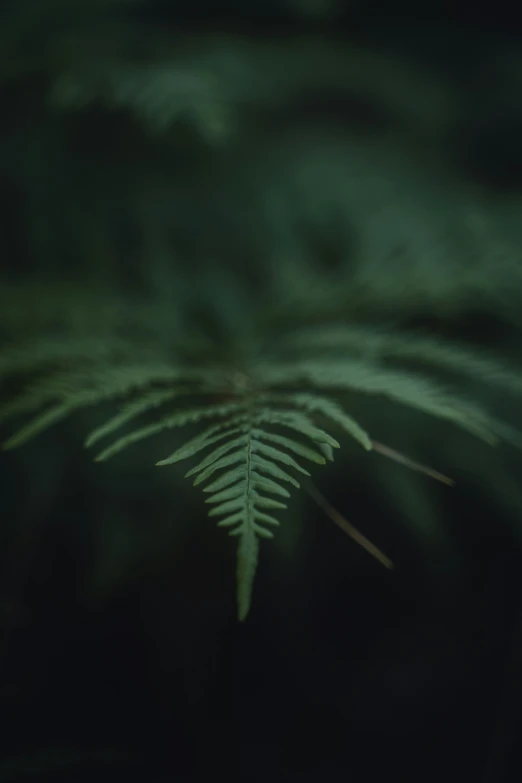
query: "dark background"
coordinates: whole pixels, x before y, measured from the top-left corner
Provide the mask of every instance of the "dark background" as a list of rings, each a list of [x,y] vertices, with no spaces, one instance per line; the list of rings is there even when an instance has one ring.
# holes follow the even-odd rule
[[[80,422],[56,428],[19,453],[1,455],[2,512],[0,698],[2,714],[0,780],[86,781],[95,780],[198,781],[213,777],[245,781],[342,780],[357,783],[384,779],[437,781],[443,778],[494,783],[521,779],[522,578],[519,520],[520,458],[510,452],[492,455],[483,447],[438,444],[430,451],[431,430],[417,452],[426,462],[432,453],[441,469],[456,470],[457,486],[452,490],[375,457],[369,468],[345,462],[320,483],[322,493],[395,561],[394,571],[387,571],[345,536],[309,499],[301,499],[288,546],[263,547],[252,613],[245,625],[236,624],[234,605],[234,552],[229,540],[205,517],[197,495],[155,472],[147,453],[101,471],[81,449]],[[59,206],[45,254],[34,254],[43,241],[34,233],[33,214],[46,211],[46,179],[53,170],[54,120],[40,128],[39,89],[52,71],[49,42],[83,23],[92,46],[107,24],[127,26],[138,38],[149,30],[175,35],[182,27],[196,35],[208,30],[281,39],[321,28],[322,35],[388,52],[413,70],[420,67],[458,88],[459,104],[442,154],[452,177],[497,198],[519,199],[522,187],[522,84],[502,59],[505,50],[522,59],[522,34],[510,5],[466,8],[453,4],[394,4],[385,10],[372,3],[331,3],[331,12],[313,15],[313,2],[227,3],[108,2],[95,12],[43,1],[4,7],[5,74],[2,143],[3,200],[2,271],[24,279],[52,277],[71,264],[67,213]],[[130,152],[118,162],[117,172],[156,164],[154,142],[144,142],[130,119],[94,114],[73,129],[79,146],[67,148],[74,174],[96,194],[107,159],[114,164],[121,126]],[[519,353],[521,334],[517,319],[505,323],[500,312],[453,313],[450,332],[477,331],[477,339]],[[138,286],[148,270],[139,258],[122,262],[133,243],[132,226],[116,210],[113,242],[122,252],[116,263],[120,285]],[[348,121],[339,106],[328,121],[370,124],[380,121],[352,108]],[[429,546],[403,526],[403,514],[429,527]],[[24,137],[42,138],[42,148],[23,161]],[[95,151],[87,166],[82,156],[90,143]]]

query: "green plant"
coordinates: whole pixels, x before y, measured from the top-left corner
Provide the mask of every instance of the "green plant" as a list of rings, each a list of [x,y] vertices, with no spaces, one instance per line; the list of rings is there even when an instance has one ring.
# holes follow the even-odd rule
[[[31,329],[22,332],[18,306],[4,307],[4,323],[11,321],[12,338],[0,353],[0,390],[4,390],[0,419],[37,412],[5,441],[4,448],[16,448],[75,411],[108,400],[122,400],[122,408],[89,434],[85,445],[101,447],[95,459],[105,461],[129,447],[165,430],[191,426],[196,432],[156,464],[164,467],[190,458],[195,462],[185,475],[204,490],[210,514],[238,540],[237,593],[239,619],[245,619],[250,607],[260,538],[271,538],[280,518],[275,513],[286,508],[290,488],[299,489],[301,478],[310,476],[308,464],[326,464],[348,437],[367,452],[374,448],[415,468],[421,467],[379,444],[350,414],[350,394],[378,395],[464,429],[493,445],[503,438],[518,444],[518,434],[458,389],[462,378],[498,384],[517,393],[522,389],[522,375],[495,360],[439,340],[397,330],[336,323],[270,332],[260,314],[247,316],[238,299],[231,302],[210,285],[222,310],[211,330],[199,331],[194,324],[184,329],[174,320],[169,323],[160,305],[103,299],[100,295],[71,289],[49,291],[46,297],[36,295],[31,308],[31,291],[22,289],[21,298],[31,309]],[[5,299],[13,302],[13,292]]]

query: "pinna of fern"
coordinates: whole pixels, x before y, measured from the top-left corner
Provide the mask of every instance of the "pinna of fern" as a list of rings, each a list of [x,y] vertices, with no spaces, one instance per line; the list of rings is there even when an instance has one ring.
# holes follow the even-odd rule
[[[86,446],[99,448],[95,459],[102,462],[119,454],[122,450],[166,430],[193,425],[197,434],[181,443],[176,439],[174,451],[157,462],[160,467],[191,459],[194,463],[185,475],[205,492],[210,515],[237,540],[237,614],[242,621],[249,612],[261,538],[271,538],[290,497],[289,488],[300,489],[301,478],[311,476],[307,466],[329,462],[348,436],[367,452],[377,443],[342,403],[345,392],[378,395],[455,425],[493,445],[505,438],[519,446],[519,435],[476,402],[458,392],[458,376],[496,383],[518,394],[522,388],[522,375],[489,357],[410,333],[342,324],[291,332],[260,349],[260,342],[244,342],[235,354],[228,349],[226,356],[240,356],[240,363],[220,358],[218,344],[206,355],[199,349],[193,357],[180,339],[178,352],[151,333],[125,340],[124,332],[100,329],[89,337],[59,331],[15,340],[0,352],[0,420],[23,415],[24,423],[4,442],[4,449],[19,447],[44,430],[78,410],[108,400],[119,400],[122,407],[87,436]],[[436,380],[437,374],[452,380],[443,384]]]

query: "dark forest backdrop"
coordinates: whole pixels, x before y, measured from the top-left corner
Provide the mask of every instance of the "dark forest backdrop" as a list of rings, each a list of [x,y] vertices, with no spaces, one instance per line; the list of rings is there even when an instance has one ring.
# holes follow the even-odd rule
[[[308,321],[317,305],[377,325],[386,319],[486,348],[516,363],[520,353],[522,317],[522,97],[522,38],[506,6],[483,10],[397,2],[384,11],[369,3],[301,0],[261,3],[119,0],[3,2],[0,19],[0,259],[2,278],[0,328],[13,284],[27,287],[25,306],[12,308],[22,324],[34,315],[31,299],[62,281],[102,285],[124,301],[137,293],[157,296],[166,325],[176,324],[171,302],[186,301],[195,319],[242,328],[250,304],[272,278]],[[286,530],[262,553],[253,614],[241,627],[234,618],[234,548],[206,517],[198,494],[153,467],[155,450],[137,451],[101,469],[81,447],[85,421],[73,419],[17,452],[0,455],[2,510],[0,570],[0,780],[205,780],[209,775],[244,781],[344,781],[460,779],[496,783],[520,779],[522,620],[520,456],[508,448],[495,450],[379,402],[356,403],[382,440],[456,479],[451,489],[376,455],[338,461],[319,481],[321,492],[395,562],[390,573],[346,536],[306,496],[296,499]],[[520,425],[520,404],[474,386],[468,390]]]

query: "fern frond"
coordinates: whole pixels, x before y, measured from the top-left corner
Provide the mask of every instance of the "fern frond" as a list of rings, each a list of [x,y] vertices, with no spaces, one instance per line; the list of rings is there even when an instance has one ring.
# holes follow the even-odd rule
[[[347,358],[338,360],[322,359],[289,362],[283,367],[273,368],[267,367],[265,373],[271,384],[280,385],[291,379],[296,383],[308,388],[325,389],[334,394],[348,391],[370,394],[379,394],[435,417],[444,419],[460,426],[493,445],[499,442],[500,436],[497,432],[497,428],[505,428],[478,404],[461,396],[448,391],[435,381],[414,373],[384,367],[370,361]]]
[[[78,369],[74,368],[49,374],[27,384],[25,389],[10,403],[0,408],[0,420],[47,406],[44,411],[36,416],[4,443],[6,449],[21,445],[50,426],[81,408],[97,404],[102,401],[125,396],[157,381],[174,384],[178,381],[189,380],[189,373],[164,362],[149,358],[148,360],[134,360],[120,366],[97,364],[91,369],[82,364]],[[190,376],[194,379],[206,377],[204,373],[193,372]],[[182,394],[182,389],[174,388],[171,392],[172,396]]]
[[[266,398],[256,404],[249,400],[238,404],[236,415],[204,431],[156,464],[165,466],[192,457],[224,440],[218,447],[214,448],[186,473],[186,477],[195,476],[194,485],[207,485],[203,491],[212,493],[205,503],[212,505],[209,517],[223,517],[218,523],[218,527],[231,527],[230,535],[238,537],[237,594],[239,620],[243,620],[249,612],[259,550],[258,538],[272,538],[273,534],[269,527],[280,525],[278,519],[266,511],[285,509],[286,503],[269,496],[274,494],[286,498],[290,495],[282,484],[290,483],[299,488],[299,484],[287,469],[309,476],[309,473],[293,455],[317,464],[324,464],[327,460],[313,445],[326,443],[330,448],[339,444],[327,433],[311,425],[305,416],[268,408]],[[291,428],[313,443],[312,447],[303,442],[266,429],[268,424],[276,425],[287,424],[291,419]]]
[[[325,388],[331,392],[350,391],[381,395],[425,413],[451,422],[494,446],[504,439],[521,449],[522,443],[520,433],[492,415],[472,399],[456,392],[451,388],[471,380],[483,384],[494,384],[506,391],[518,394],[522,391],[522,373],[493,357],[457,344],[417,334],[359,326],[333,325],[298,331],[281,342],[281,355],[285,357],[284,372],[298,378],[299,372],[305,384],[317,388]],[[449,375],[452,381],[447,385],[435,379],[442,371]],[[273,379],[280,384],[284,376],[280,375]]]
[[[314,351],[332,358],[347,358],[347,354],[366,360],[383,363],[395,360],[405,362],[414,362],[427,368],[449,370],[461,377],[469,377],[483,382],[500,384],[505,388],[517,393],[522,392],[522,375],[494,357],[480,353],[463,345],[410,332],[406,334],[391,330],[386,331],[372,327],[336,325],[314,329],[302,330],[287,337],[284,342],[285,348],[290,351],[306,352],[309,357]]]

